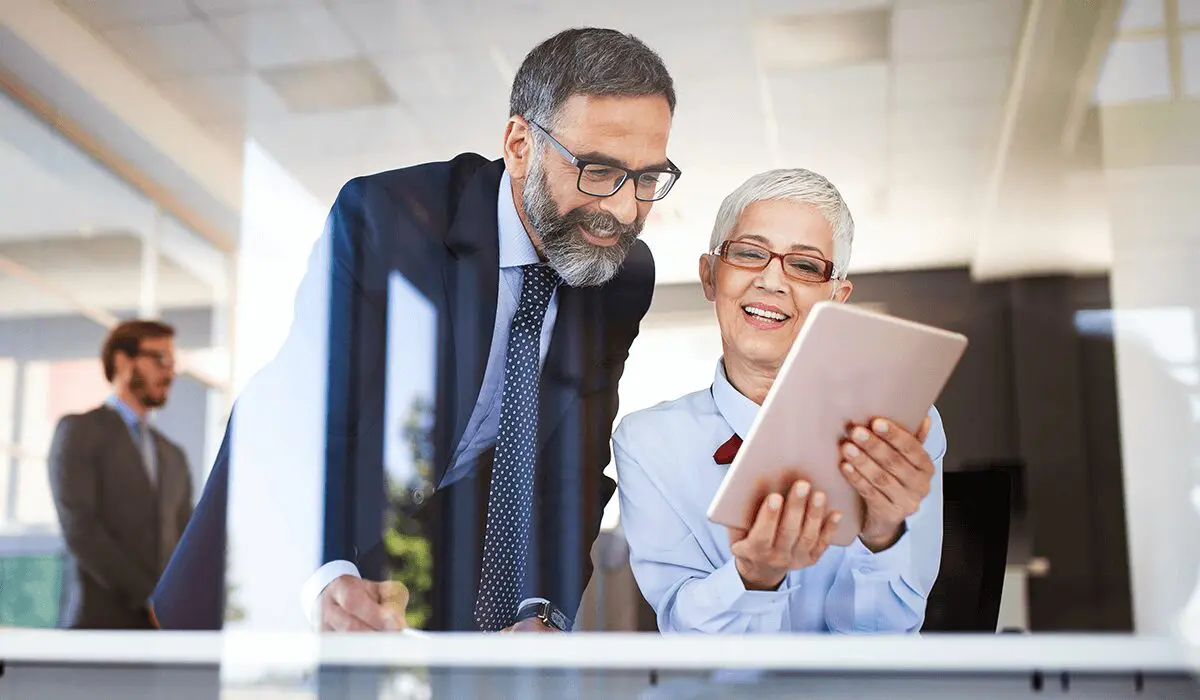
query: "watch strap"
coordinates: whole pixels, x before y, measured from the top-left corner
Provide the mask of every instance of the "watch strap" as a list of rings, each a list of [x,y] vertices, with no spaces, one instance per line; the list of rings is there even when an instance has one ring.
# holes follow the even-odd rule
[[[560,610],[550,602],[542,601],[526,605],[518,611],[515,621],[518,622],[533,618],[539,619],[544,625],[565,632],[570,631],[572,624],[571,620]]]

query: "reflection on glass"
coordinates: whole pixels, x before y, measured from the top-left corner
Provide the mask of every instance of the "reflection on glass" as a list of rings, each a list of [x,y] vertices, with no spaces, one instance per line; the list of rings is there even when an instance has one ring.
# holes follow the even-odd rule
[[[433,552],[431,540],[423,534],[423,522],[413,517],[433,491],[434,453],[433,431],[435,415],[437,316],[432,304],[398,271],[389,277],[387,346],[388,351],[384,422],[386,427],[384,454],[386,504],[384,542],[388,558],[388,577],[404,584],[411,595],[406,612],[409,625],[419,629],[425,626],[432,612],[430,594],[433,583]]]
[[[236,347],[233,353],[233,392],[238,396],[233,412],[227,480],[229,489],[227,567],[225,575],[225,621],[230,629],[305,630],[309,628],[297,595],[306,579],[318,567],[323,530],[325,366],[328,343],[326,317],[327,276],[314,274],[314,288],[296,294],[312,250],[314,270],[327,270],[327,245],[312,246],[322,232],[325,209],[266,151],[250,140],[245,151],[244,203],[237,269]],[[281,351],[296,312],[300,320],[292,344]]]
[[[224,272],[227,255],[162,210],[145,195],[66,139],[60,132],[4,95],[0,97],[0,213],[0,525],[0,625],[51,627],[63,624],[63,612],[76,573],[61,532],[48,477],[48,454],[55,427],[64,415],[88,412],[104,402],[112,391],[101,371],[99,348],[108,328],[124,317],[162,318],[178,327],[179,373],[167,405],[150,419],[157,429],[183,449],[192,474],[194,494],[203,482],[202,463],[211,457],[212,422],[207,415],[223,413],[227,369],[211,359],[227,353],[228,333],[211,334],[213,317],[225,316],[230,284]]]

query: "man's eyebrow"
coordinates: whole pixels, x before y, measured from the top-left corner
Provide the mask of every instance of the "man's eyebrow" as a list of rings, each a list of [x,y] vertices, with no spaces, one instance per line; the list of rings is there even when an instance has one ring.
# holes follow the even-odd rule
[[[616,166],[631,170],[636,170],[625,162],[600,152],[591,151],[584,153],[580,153],[575,156],[578,160],[587,161],[600,164]],[[669,161],[662,161],[662,162],[649,165],[641,170],[661,170],[665,171],[671,169]]]

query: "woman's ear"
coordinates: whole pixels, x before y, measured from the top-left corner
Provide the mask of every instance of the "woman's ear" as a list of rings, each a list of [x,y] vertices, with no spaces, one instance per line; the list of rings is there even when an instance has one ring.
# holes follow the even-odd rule
[[[715,266],[716,256],[709,254],[702,254],[699,259],[698,264],[698,271],[705,297],[709,302],[715,302]]]
[[[848,301],[852,294],[853,288],[853,283],[847,279],[835,280],[835,289],[830,299],[840,303],[844,303]]]

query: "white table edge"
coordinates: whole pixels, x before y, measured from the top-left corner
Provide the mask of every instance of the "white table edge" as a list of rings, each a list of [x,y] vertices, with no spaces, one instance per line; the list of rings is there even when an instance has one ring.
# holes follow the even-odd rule
[[[311,634],[144,632],[86,632],[43,630],[0,630],[0,660],[11,664],[151,666],[156,665],[313,668],[322,666],[397,668],[532,668],[618,670],[700,670],[743,668],[808,672],[902,672],[923,673],[988,672],[1131,672],[1196,674],[1200,669],[1200,651],[1172,638],[1075,634],[1017,635],[857,636],[800,635],[724,637],[695,635],[664,637],[656,635],[612,633],[557,635],[432,634],[420,637],[392,634],[315,635]]]

